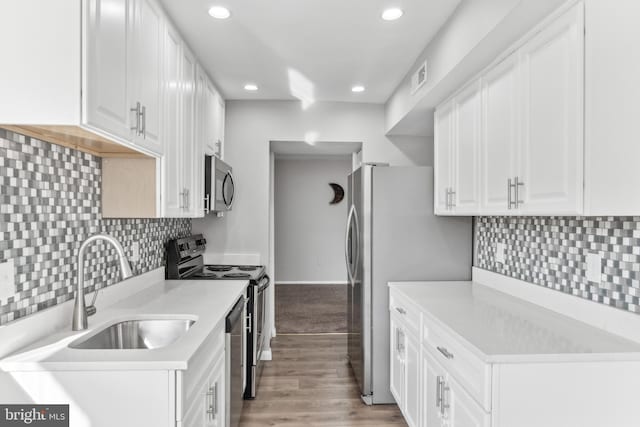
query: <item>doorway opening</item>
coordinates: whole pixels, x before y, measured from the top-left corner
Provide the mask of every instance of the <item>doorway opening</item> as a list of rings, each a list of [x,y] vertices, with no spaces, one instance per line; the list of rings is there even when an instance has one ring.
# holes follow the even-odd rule
[[[347,183],[348,176],[360,162],[361,143],[317,142],[312,145],[303,142],[275,141],[271,143],[272,168],[271,179],[271,270],[274,274],[274,325],[278,334],[343,334],[347,332],[347,277],[344,246],[346,221],[348,212]]]

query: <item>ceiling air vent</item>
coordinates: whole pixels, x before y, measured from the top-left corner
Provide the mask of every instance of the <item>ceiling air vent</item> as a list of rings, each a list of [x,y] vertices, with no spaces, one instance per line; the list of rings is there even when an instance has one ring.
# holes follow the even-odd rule
[[[425,61],[416,71],[412,76],[411,85],[411,94],[414,94],[417,90],[423,86],[427,79],[427,62]]]

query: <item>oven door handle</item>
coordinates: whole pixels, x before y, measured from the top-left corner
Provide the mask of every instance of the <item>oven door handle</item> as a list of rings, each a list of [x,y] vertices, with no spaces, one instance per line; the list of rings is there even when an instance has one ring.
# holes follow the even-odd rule
[[[264,278],[260,281],[263,282],[265,282],[258,285],[257,290],[258,293],[263,291],[270,286],[271,282],[271,280],[269,276],[265,274]]]

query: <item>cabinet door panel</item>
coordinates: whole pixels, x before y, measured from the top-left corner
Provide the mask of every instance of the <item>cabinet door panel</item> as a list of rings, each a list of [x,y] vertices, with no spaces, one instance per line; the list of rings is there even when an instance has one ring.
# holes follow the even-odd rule
[[[163,184],[163,217],[179,217],[184,215],[183,207],[184,203],[183,193],[184,187],[182,177],[183,169],[181,165],[183,160],[182,137],[179,126],[181,117],[180,98],[180,77],[181,69],[180,65],[181,45],[181,40],[177,32],[168,25],[165,32],[164,65],[165,84],[164,91],[164,122],[165,128],[164,133],[165,137],[162,180]]]
[[[391,334],[390,341],[390,392],[394,397],[398,406],[402,409],[404,405],[404,397],[403,393],[404,389],[404,373],[403,348],[405,347],[404,340],[404,332],[392,316],[390,320],[390,330]]]
[[[86,45],[85,49],[86,85],[83,95],[85,99],[83,110],[84,114],[83,121],[87,124],[126,140],[131,138],[131,132],[129,128],[130,107],[128,93],[128,74],[127,57],[129,36],[130,2],[126,0],[92,0],[87,2],[86,14]]]
[[[571,214],[580,213],[582,208],[583,130],[583,84],[584,66],[583,55],[584,41],[582,5],[578,5],[544,30],[521,49],[521,66],[523,75],[522,150],[520,170],[524,185],[520,190],[520,198],[524,203],[522,207],[525,213]]]
[[[440,405],[440,398],[439,385],[438,380],[445,380],[445,372],[441,365],[435,360],[425,348],[423,347],[421,359],[421,374],[422,378],[421,385],[422,391],[421,395],[422,427],[439,427],[442,423],[442,415]]]
[[[435,113],[434,122],[434,157],[435,161],[434,202],[436,214],[448,214],[448,200],[447,191],[451,185],[451,162],[453,151],[453,125],[454,111],[453,104],[450,102],[438,108]]]
[[[143,121],[144,134],[136,138],[136,143],[141,146],[160,154],[162,149],[161,138],[162,110],[161,106],[163,77],[161,72],[163,68],[162,59],[163,33],[163,17],[162,12],[155,0],[135,0],[135,17],[133,30],[134,42],[130,57],[132,65],[131,75],[133,99],[134,103],[139,101],[145,109]]]
[[[447,384],[448,390],[445,395],[445,400],[450,406],[447,418],[451,427],[490,427],[490,415],[484,411],[482,407],[468,395],[456,381],[449,377]]]
[[[405,399],[403,411],[407,424],[411,427],[420,427],[420,407],[422,403],[420,385],[420,348],[418,338],[409,331],[405,337],[405,357],[404,366],[405,382],[404,399]]]
[[[479,165],[481,104],[480,87],[479,82],[475,82],[455,98],[456,117],[455,122],[455,149],[453,157],[453,188],[455,192],[453,196],[454,206],[453,210],[457,213],[478,213],[480,205],[479,188],[479,178],[480,174]]]
[[[181,118],[181,126],[183,157],[180,171],[184,183],[184,187],[187,192],[186,199],[186,215],[191,217],[198,216],[198,204],[201,199],[198,190],[205,178],[199,176],[200,169],[198,166],[202,163],[195,160],[202,160],[203,156],[199,152],[195,129],[195,71],[196,61],[194,55],[183,44],[181,63],[181,105],[182,109]]]
[[[481,155],[482,187],[482,208],[484,213],[504,213],[508,208],[507,179],[514,177],[514,163],[516,159],[518,115],[517,110],[518,76],[517,57],[513,55],[488,72],[482,81],[482,102],[483,102]]]

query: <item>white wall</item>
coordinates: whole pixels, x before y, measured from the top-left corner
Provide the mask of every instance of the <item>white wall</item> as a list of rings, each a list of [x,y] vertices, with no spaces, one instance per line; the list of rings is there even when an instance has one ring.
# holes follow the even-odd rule
[[[346,195],[344,200],[337,204],[328,204],[333,198],[334,192],[328,184],[332,182],[340,184],[347,192],[347,176],[352,171],[351,156],[335,156],[318,158],[275,158],[275,207],[275,276],[278,282],[307,282],[338,283],[345,282],[347,275],[344,258],[344,236],[348,205]]]
[[[384,106],[375,104],[347,103],[316,103],[304,111],[299,101],[228,101],[226,107],[226,123],[225,160],[232,166],[237,186],[237,197],[232,211],[222,218],[209,217],[193,220],[193,232],[203,233],[208,240],[207,255],[210,259],[221,253],[240,254],[259,254],[261,264],[269,263],[269,178],[270,174],[269,141],[303,141],[307,132],[316,132],[319,141],[363,142],[362,155],[364,162],[387,162],[393,165],[433,165],[432,140],[427,138],[402,137],[391,140],[384,135]]]

